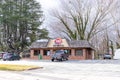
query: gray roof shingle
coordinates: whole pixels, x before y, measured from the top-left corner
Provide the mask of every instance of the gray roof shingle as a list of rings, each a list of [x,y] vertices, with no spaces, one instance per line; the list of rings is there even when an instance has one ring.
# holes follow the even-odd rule
[[[70,47],[75,47],[73,48],[79,47],[83,48],[81,47],[91,48],[90,43],[86,40],[71,40],[73,41],[69,41],[68,43]]]
[[[73,41],[68,41],[68,43],[69,47],[78,48],[92,48],[90,44],[87,40],[71,40]],[[49,41],[45,41],[41,42],[33,42],[30,47],[31,48],[43,48],[47,47],[47,45]]]
[[[42,48],[46,47],[48,42],[33,42],[30,47],[31,48]]]

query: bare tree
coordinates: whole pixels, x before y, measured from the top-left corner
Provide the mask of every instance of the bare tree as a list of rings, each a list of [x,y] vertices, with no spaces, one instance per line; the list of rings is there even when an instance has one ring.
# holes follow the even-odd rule
[[[115,0],[116,2],[114,5],[114,9],[112,10],[111,15],[112,19],[115,24],[112,26],[114,26],[114,41],[116,44],[116,48],[120,48],[120,26],[119,28],[120,22],[120,13],[119,15],[120,11],[120,4],[119,0]],[[116,22],[117,23],[115,23],[115,22]]]
[[[99,0],[94,0],[90,1],[86,0],[61,0],[62,6],[63,6],[61,10],[57,11],[54,13],[54,17],[56,17],[59,21],[60,26],[58,25],[57,24],[57,28],[60,27],[59,31],[61,30],[65,35],[66,33],[65,37],[66,35],[69,39],[82,40],[86,40],[90,41],[94,36],[104,28],[105,28],[107,23],[109,19],[109,15],[108,17],[110,11],[112,7],[113,0],[105,0],[107,1]]]

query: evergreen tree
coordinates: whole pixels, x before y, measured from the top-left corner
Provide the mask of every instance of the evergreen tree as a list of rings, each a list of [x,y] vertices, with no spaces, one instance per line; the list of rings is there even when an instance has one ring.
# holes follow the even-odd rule
[[[40,4],[34,0],[0,0],[0,32],[1,30],[0,37],[1,37],[0,44],[3,50],[10,50],[8,49],[12,50],[21,51],[27,46],[29,46],[28,41],[27,43],[27,39],[29,36],[30,40],[35,36],[37,36],[36,31],[40,30],[39,27],[42,24],[43,20],[43,13],[42,13]],[[35,40],[37,39],[34,37],[34,39],[31,41],[29,42],[31,43]],[[33,36],[31,36],[29,35],[33,35]],[[36,34],[34,35],[32,34]]]

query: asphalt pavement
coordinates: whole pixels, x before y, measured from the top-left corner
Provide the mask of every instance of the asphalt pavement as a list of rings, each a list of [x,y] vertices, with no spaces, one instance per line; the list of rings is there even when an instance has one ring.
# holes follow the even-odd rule
[[[0,71],[0,80],[31,80],[115,80],[113,79],[119,80],[120,78],[120,60],[75,60],[71,60],[60,62],[52,62],[49,60],[22,60],[18,61],[0,61],[0,64],[12,64],[29,65],[36,65],[44,68],[40,69],[38,69],[22,71]]]

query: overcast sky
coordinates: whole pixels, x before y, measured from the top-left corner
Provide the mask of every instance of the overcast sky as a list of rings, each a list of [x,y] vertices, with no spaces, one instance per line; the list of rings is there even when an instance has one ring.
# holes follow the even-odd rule
[[[42,10],[45,16],[45,20],[43,25],[42,26],[42,27],[46,27],[47,25],[48,23],[49,25],[49,21],[51,18],[49,17],[51,17],[49,13],[52,9],[57,9],[59,7],[58,2],[60,0],[35,0],[41,4]]]
[[[58,5],[57,1],[59,0],[36,0],[38,3],[39,1],[43,9],[47,10],[53,8],[57,7],[57,3]]]

